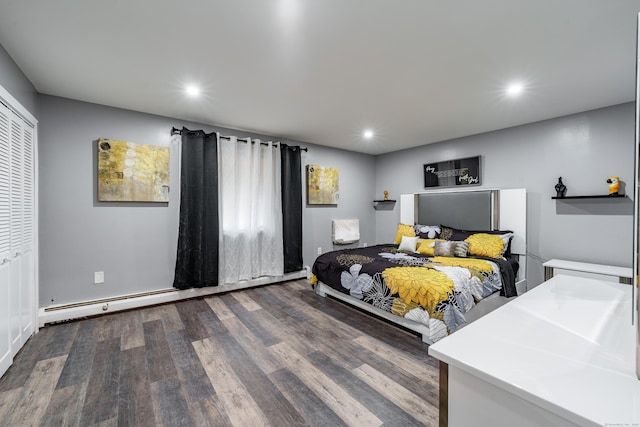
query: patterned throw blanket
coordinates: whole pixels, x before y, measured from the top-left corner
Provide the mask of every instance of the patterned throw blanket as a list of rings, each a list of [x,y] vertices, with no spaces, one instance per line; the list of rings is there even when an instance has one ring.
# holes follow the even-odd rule
[[[365,248],[348,249],[326,253],[317,258],[312,270],[312,286],[319,281],[335,289],[390,313],[425,324],[430,328],[430,339],[434,342],[459,328],[466,321],[463,315],[481,299],[497,291],[510,296],[515,296],[515,274],[509,263],[500,260],[472,258],[428,257],[420,254],[399,252],[395,245],[378,245]]]

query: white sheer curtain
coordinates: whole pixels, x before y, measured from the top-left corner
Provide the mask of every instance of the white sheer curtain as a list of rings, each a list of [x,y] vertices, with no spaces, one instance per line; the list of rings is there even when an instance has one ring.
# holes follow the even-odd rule
[[[229,140],[219,138],[220,214],[220,284],[231,283],[263,276],[281,276],[284,268],[282,226],[281,161],[279,145],[270,142],[263,146],[258,139],[247,143],[230,136]]]

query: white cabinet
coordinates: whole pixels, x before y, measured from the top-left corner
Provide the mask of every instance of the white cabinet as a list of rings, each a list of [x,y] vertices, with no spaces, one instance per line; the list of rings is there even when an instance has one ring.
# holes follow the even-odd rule
[[[12,359],[35,330],[37,311],[36,294],[35,211],[35,120],[30,121],[17,114],[14,106],[6,102],[7,95],[0,90],[0,151],[0,376],[4,373],[11,363]]]

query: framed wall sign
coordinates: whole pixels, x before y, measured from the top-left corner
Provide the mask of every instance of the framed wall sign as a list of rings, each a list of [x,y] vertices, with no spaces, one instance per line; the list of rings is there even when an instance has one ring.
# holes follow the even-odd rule
[[[480,156],[474,157],[424,164],[424,187],[440,187],[457,186],[478,185],[481,183],[480,176]]]

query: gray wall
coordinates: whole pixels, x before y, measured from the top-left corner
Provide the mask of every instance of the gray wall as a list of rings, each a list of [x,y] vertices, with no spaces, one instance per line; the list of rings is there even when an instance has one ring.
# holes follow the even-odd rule
[[[553,258],[631,267],[632,263],[634,139],[634,103],[620,105],[535,123],[419,147],[376,157],[375,193],[381,196],[383,190],[389,190],[394,199],[400,194],[424,191],[422,164],[481,155],[482,188],[527,188],[528,263],[527,275],[529,288],[543,282],[543,261]],[[568,190],[566,195],[608,194],[606,179],[609,175],[619,175],[631,197],[623,201],[557,202],[550,198],[555,195],[554,186],[561,175]],[[378,212],[376,219],[376,239],[380,242],[392,241],[399,218],[399,206],[392,211]]]
[[[100,203],[96,201],[96,161],[95,141],[100,137],[124,140],[145,144],[170,146],[169,130],[172,126],[211,131],[217,130],[226,135],[250,136],[296,144],[291,141],[186,122],[179,120],[49,96],[41,95],[39,99],[41,115],[39,145],[40,225],[40,306],[44,306],[167,288],[172,286],[177,236],[179,203],[173,190],[169,204]],[[306,164],[317,164],[340,168],[340,204],[336,207],[303,207],[303,252],[305,265],[311,265],[315,259],[318,246],[325,251],[331,248],[331,218],[360,218],[362,243],[375,240],[375,217],[371,205],[375,160],[373,156],[303,143],[299,143],[310,150],[302,155],[303,169]],[[171,189],[178,189],[177,156],[172,150]],[[105,284],[93,285],[94,271],[105,271]]]
[[[0,85],[22,104],[27,110],[37,118],[39,117],[37,101],[37,93],[34,87],[8,54],[4,48],[0,44]]]

